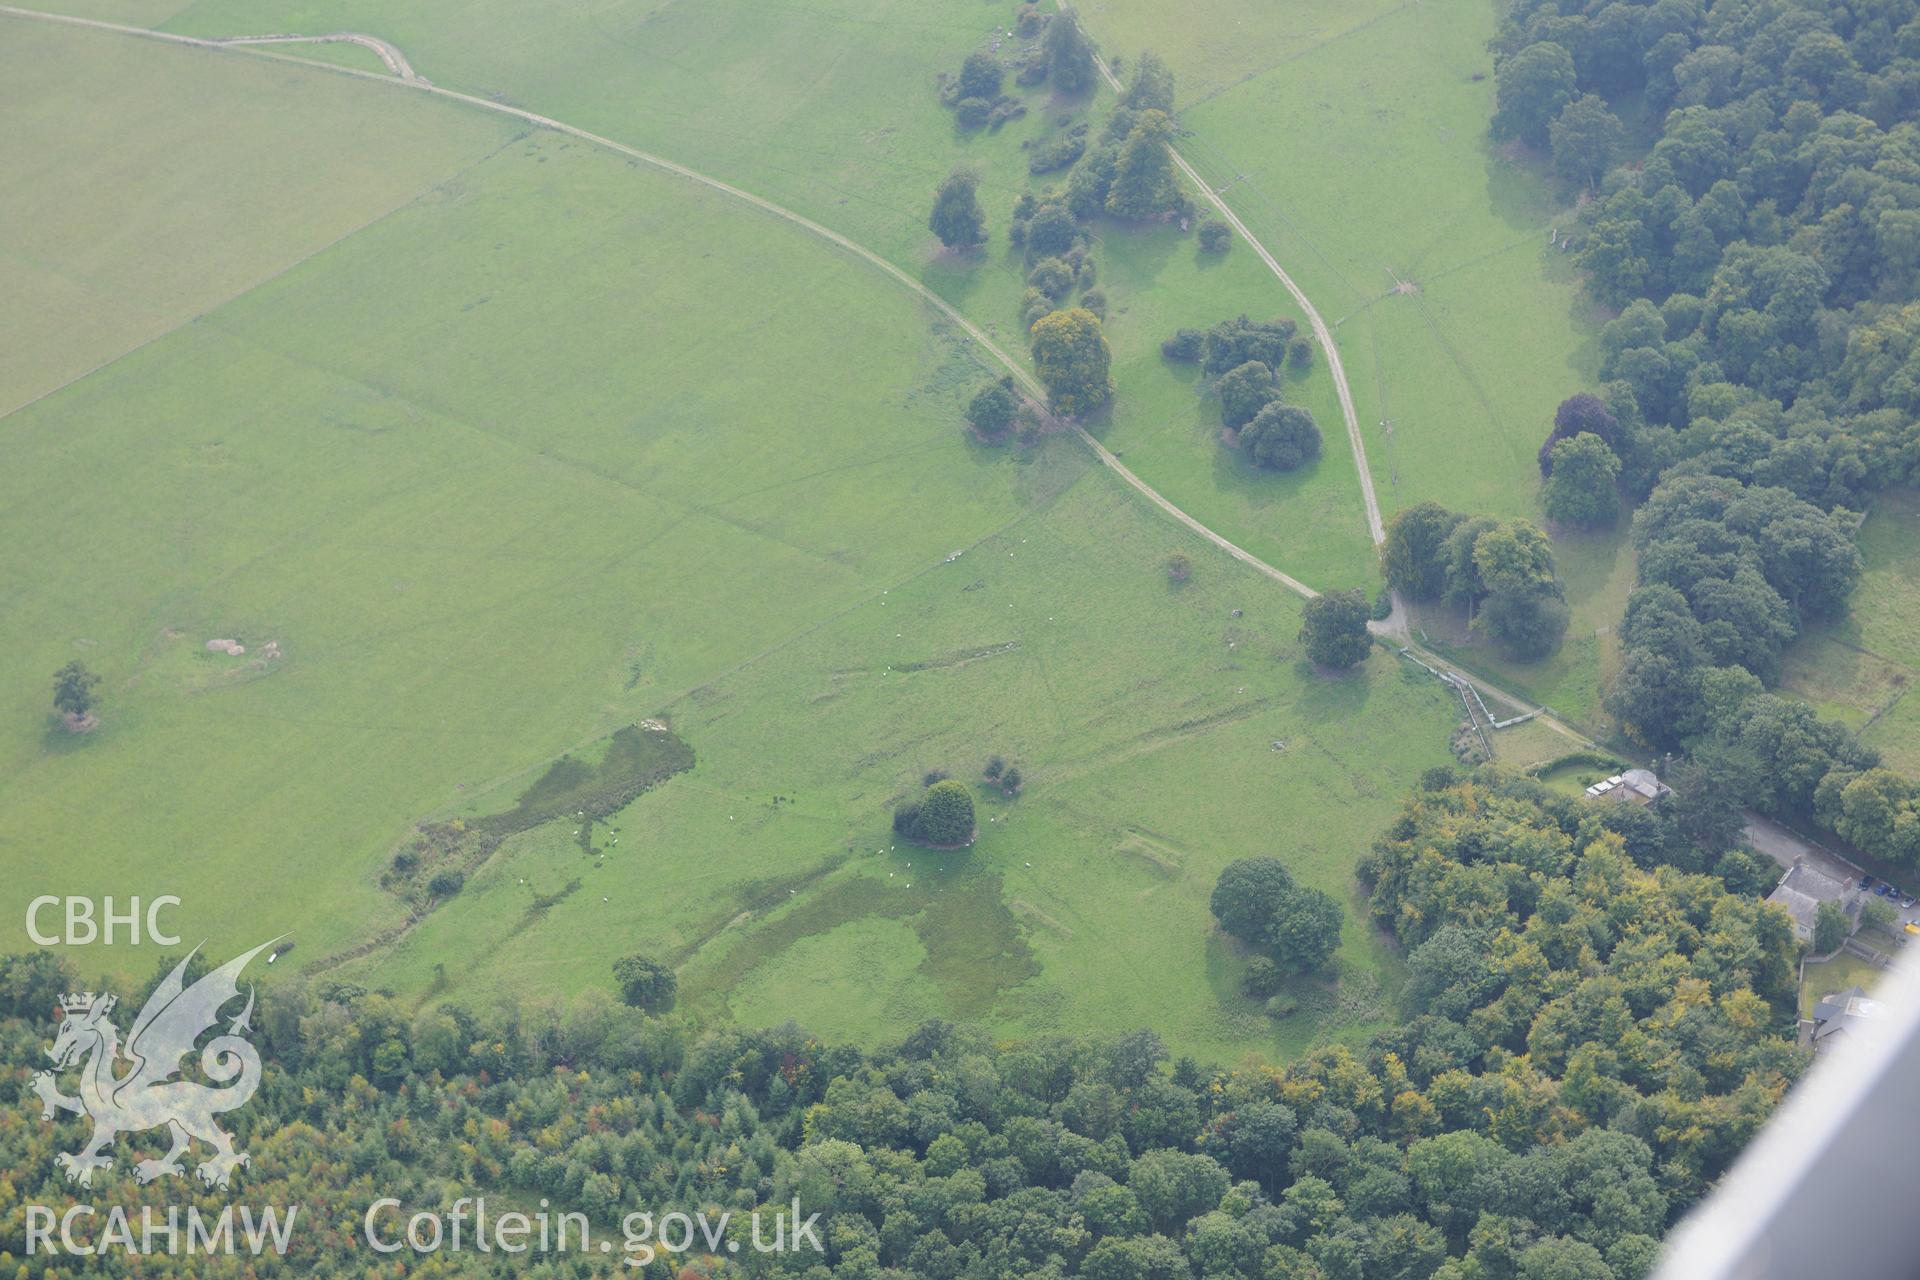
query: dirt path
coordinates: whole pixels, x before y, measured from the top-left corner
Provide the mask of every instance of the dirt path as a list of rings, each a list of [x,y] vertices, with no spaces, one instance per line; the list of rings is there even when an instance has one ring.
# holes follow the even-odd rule
[[[967,335],[1011,373],[1036,404],[1044,404],[1045,391],[1036,379],[983,331],[927,286],[875,252],[795,211],[686,166],[538,113],[436,85],[418,76],[398,49],[373,37],[352,37],[356,42],[373,41],[397,77],[275,53],[261,46],[323,37],[195,37],[98,20],[0,5],[0,15],[94,29],[128,36],[295,63],[373,82],[422,92],[565,134],[724,194],[803,229],[850,254],[895,280]],[[1305,313],[1332,370],[1354,453],[1371,536],[1376,544],[1384,540],[1384,530],[1344,369],[1328,327],[1302,291],[1230,209],[1175,150],[1175,162],[1284,285]],[[1150,486],[1080,425],[1070,428],[1103,465],[1170,517],[1224,552],[1306,599],[1318,592],[1204,525]],[[1452,670],[1484,692],[1516,707],[1532,709],[1531,704],[1408,643],[1428,664]],[[1552,717],[1541,714],[1542,721],[1575,742],[1591,746],[1591,741]],[[1405,628],[1393,626],[1404,614],[1397,601],[1393,617],[1379,629],[1401,638]],[[1120,84],[1104,60],[1095,60],[1106,82],[1117,90]],[[323,39],[351,38],[343,34]]]
[[[1169,148],[1176,165],[1189,182],[1227,222],[1286,289],[1303,312],[1326,359],[1334,382],[1359,478],[1370,537],[1376,546],[1384,542],[1384,526],[1366,455],[1347,375],[1328,325],[1300,287],[1211,186],[1205,182],[1177,148]],[[1093,60],[1105,83],[1118,94],[1124,88],[1104,58],[1096,54]],[[1071,4],[1061,3],[1059,7],[1063,12],[1073,13]]]
[[[390,42],[375,36],[359,33],[337,33],[317,36],[285,34],[223,38],[213,43],[229,45],[263,45],[317,43],[352,43],[367,48],[377,55],[394,75],[404,80],[417,81],[421,80],[401,50]]]
[[[792,210],[686,166],[538,113],[438,86],[416,75],[399,50],[381,40],[372,47],[390,49],[401,68],[401,80],[331,64],[313,64],[259,48],[264,43],[291,43],[300,37],[199,38],[109,22],[0,5],[0,15],[54,22],[180,44],[324,66],[326,70],[386,84],[397,84],[562,133],[720,192],[802,228],[890,276],[974,340],[1013,375],[1038,405],[1044,403],[1046,393],[1036,379],[982,330],[932,290],[894,264],[856,242]],[[1104,465],[1165,513],[1227,553],[1305,598],[1316,596],[1316,591],[1218,534],[1162,496],[1077,423],[1071,429]],[[341,35],[324,39],[374,40]]]

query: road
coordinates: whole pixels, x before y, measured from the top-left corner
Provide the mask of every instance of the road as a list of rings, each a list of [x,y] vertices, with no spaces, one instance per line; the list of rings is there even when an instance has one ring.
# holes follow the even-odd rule
[[[889,276],[966,334],[1017,380],[1037,409],[1045,403],[1045,391],[1036,379],[981,329],[930,288],[872,250],[795,211],[700,171],[548,116],[437,85],[417,75],[402,52],[385,40],[348,32],[316,37],[281,36],[206,38],[0,4],[0,15],[98,30],[133,37],[295,63],[380,84],[430,94],[567,135],[721,193],[803,229]],[[1329,327],[1294,280],[1176,149],[1173,154],[1178,167],[1284,286],[1307,317],[1334,379],[1358,472],[1370,536],[1376,545],[1384,541],[1384,528],[1346,375]],[[1179,523],[1237,560],[1306,599],[1318,595],[1314,589],[1211,529],[1154,489],[1079,424],[1068,424],[1079,440],[1121,480]],[[1396,598],[1393,616],[1378,629],[1432,666],[1453,672],[1487,695],[1513,707],[1539,712],[1540,721],[1578,745],[1595,746],[1588,738],[1523,699],[1416,646],[1405,637],[1404,612]],[[392,76],[275,53],[265,45],[348,39],[374,48],[393,71]],[[1095,58],[1104,81],[1116,91],[1121,87],[1106,61]]]

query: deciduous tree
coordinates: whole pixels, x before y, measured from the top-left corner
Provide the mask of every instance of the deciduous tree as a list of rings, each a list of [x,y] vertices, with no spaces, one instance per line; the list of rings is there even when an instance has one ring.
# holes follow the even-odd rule
[[[1240,442],[1256,465],[1277,470],[1293,470],[1318,457],[1322,447],[1322,436],[1309,411],[1301,407],[1285,404],[1276,399],[1268,402],[1240,432]]]
[[[1620,466],[1619,459],[1599,436],[1585,432],[1555,444],[1551,457],[1551,473],[1546,482],[1541,499],[1549,519],[1586,528],[1609,526],[1618,519],[1620,506],[1617,488]]]
[[[972,249],[986,240],[985,221],[977,196],[978,176],[969,171],[956,169],[939,187],[928,225],[930,229],[948,249]]]
[[[1141,220],[1162,216],[1179,208],[1182,201],[1171,150],[1172,122],[1163,112],[1149,109],[1143,112],[1121,148],[1107,202],[1107,212],[1120,219]]]
[[[1279,396],[1279,383],[1270,366],[1256,360],[1251,360],[1228,371],[1220,380],[1216,389],[1221,402],[1223,423],[1230,429],[1238,429],[1247,425],[1270,403]]]
[[[62,667],[54,676],[53,689],[53,704],[56,710],[74,720],[84,719],[96,705],[96,692],[101,679],[76,659]]]
[[[1363,591],[1355,590],[1324,593],[1307,601],[1303,609],[1303,621],[1299,636],[1310,661],[1321,667],[1337,670],[1347,669],[1366,659],[1371,650],[1371,638],[1367,626],[1371,609]]]
[[[1043,49],[1046,55],[1052,83],[1061,93],[1078,94],[1092,87],[1096,75],[1091,48],[1072,13],[1055,13],[1048,22],[1043,38]]]
[[[1032,328],[1032,350],[1038,375],[1048,389],[1051,405],[1056,412],[1069,416],[1080,416],[1102,407],[1111,396],[1111,352],[1097,316],[1081,307],[1046,314]]]
[[[1447,540],[1463,518],[1428,500],[1402,509],[1389,520],[1381,553],[1382,574],[1389,587],[1415,601],[1437,600],[1447,586]]]
[[[672,1009],[677,993],[677,977],[671,968],[650,956],[636,953],[614,962],[613,972],[622,1002],[651,1013],[660,1013]]]

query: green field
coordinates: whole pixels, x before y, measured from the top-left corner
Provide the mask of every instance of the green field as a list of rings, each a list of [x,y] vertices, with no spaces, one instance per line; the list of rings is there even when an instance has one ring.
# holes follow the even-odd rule
[[[1858,535],[1864,570],[1846,621],[1811,629],[1784,655],[1783,688],[1854,728],[1894,766],[1910,774],[1920,772],[1920,707],[1913,690],[1920,677],[1920,493],[1901,489],[1877,496]]]
[[[1223,1055],[1243,1045],[1303,1043],[1314,1027],[1282,1023],[1278,1042],[1231,985],[1239,966],[1209,927],[1206,899],[1218,870],[1234,857],[1280,851],[1305,881],[1338,894],[1352,910],[1341,966],[1352,976],[1374,974],[1386,952],[1361,929],[1351,881],[1355,855],[1395,807],[1394,779],[1445,760],[1446,691],[1377,655],[1355,678],[1319,678],[1297,658],[1295,602],[1222,558],[1171,589],[1159,565],[1184,539],[1102,471],[1087,472],[1048,507],[742,669],[664,705],[664,717],[700,754],[693,772],[653,791],[611,821],[603,859],[587,860],[565,823],[516,838],[461,897],[435,915],[377,969],[406,987],[430,981],[444,962],[456,993],[545,981],[565,990],[593,981],[634,945],[676,957],[693,1005],[776,1022],[797,998],[812,1030],[863,1038],[937,1012],[1027,1031],[1150,1024],[1180,1043]],[[981,840],[967,855],[936,854],[895,842],[886,825],[892,805],[936,768],[972,778],[994,753],[1020,765],[1028,782],[1017,801],[980,788]],[[495,940],[576,875],[586,883],[502,947]],[[857,975],[872,999],[848,999],[837,974]],[[1286,834],[1291,814],[1314,812],[1311,834]]]
[[[1112,100],[1060,101],[1044,90],[1026,94],[1030,114],[994,132],[961,133],[936,99],[936,75],[955,70],[968,52],[1005,42],[1008,13],[985,4],[929,16],[884,0],[839,0],[797,11],[732,0],[695,4],[660,0],[557,13],[491,0],[478,6],[437,0],[400,9],[356,0],[241,5],[208,0],[171,15],[165,28],[195,35],[360,30],[393,39],[434,82],[523,106],[700,168],[829,225],[915,274],[1013,349],[1024,348],[1017,320],[1025,266],[1004,238],[1014,198],[1063,177],[1030,178],[1025,149],[1071,123],[1102,120]],[[1139,472],[1180,505],[1261,556],[1319,585],[1367,585],[1375,576],[1349,451],[1339,447],[1340,419],[1324,368],[1295,391],[1330,434],[1326,457],[1292,478],[1256,475],[1219,446],[1212,404],[1195,394],[1189,373],[1164,364],[1157,346],[1175,327],[1210,324],[1237,314],[1292,315],[1291,302],[1250,254],[1203,262],[1188,237],[1104,227],[1096,246],[1122,394],[1103,433]],[[924,223],[932,188],[958,162],[978,170],[992,241],[984,257],[960,260],[939,252]]]
[[[1157,1027],[1180,1046],[1220,1057],[1367,1031],[1389,1015],[1395,965],[1360,922],[1352,865],[1418,771],[1442,760],[1453,710],[1442,688],[1377,656],[1357,675],[1329,681],[1298,659],[1298,601],[1165,519],[1064,437],[1018,454],[970,446],[955,425],[966,396],[989,375],[977,352],[884,275],[788,223],[577,141],[323,69],[8,20],[7,55],[74,100],[7,145],[127,167],[101,140],[128,118],[193,120],[188,103],[224,106],[193,142],[207,171],[280,182],[249,157],[279,146],[341,227],[282,244],[275,215],[227,226],[246,190],[185,221],[128,224],[82,171],[17,214],[66,235],[35,250],[48,276],[79,275],[103,225],[119,226],[118,288],[79,310],[102,332],[92,374],[25,361],[23,407],[7,417],[5,596],[22,640],[1,659],[0,799],[12,898],[56,880],[62,894],[180,894],[183,931],[222,950],[292,927],[291,965],[419,995],[557,994],[606,983],[611,959],[644,948],[672,956],[694,1011],[872,1039],[934,1012],[1019,1030]],[[1188,241],[1127,232],[1101,241],[1122,406],[1103,432],[1201,518],[1258,522],[1250,546],[1313,581],[1365,581],[1370,558],[1345,450],[1291,481],[1241,475],[1212,439],[1211,410],[1156,351],[1170,328],[1278,307],[1249,254],[1202,264]],[[414,925],[381,873],[417,821],[499,812],[557,757],[659,714],[699,761],[610,820],[598,858],[555,822],[509,838],[455,898]],[[680,58],[709,57],[707,126],[740,111],[732,170],[873,241],[1004,335],[1013,328],[1020,264],[996,251],[971,266],[928,255],[917,209],[803,201],[822,179],[757,132],[754,49],[818,23],[747,33],[749,6],[676,9]],[[1238,957],[1211,931],[1205,898],[1221,865],[1272,852],[1350,905],[1338,984],[1304,983],[1297,1013],[1275,1024],[1237,992]],[[931,68],[956,64],[972,40],[952,24],[897,24],[884,32],[923,59],[905,72],[879,58],[825,75],[793,128],[821,138],[884,100],[916,170],[879,195],[922,204],[930,179],[970,152],[1011,188],[1027,180],[1015,135],[958,140],[931,92]],[[921,880],[886,834],[891,805],[932,768],[969,776],[994,752],[1019,762],[1029,782],[1016,802],[986,796],[981,844]],[[45,710],[47,672],[77,655],[108,677],[102,728],[69,736]],[[141,312],[141,273],[218,261],[220,289],[158,316]],[[312,98],[297,146],[260,97]],[[165,201],[172,173],[158,159],[125,180]],[[1296,389],[1337,431],[1324,369]],[[369,180],[361,104],[382,123],[377,182]],[[648,116],[621,139],[658,146],[673,123]],[[1174,589],[1163,566],[1176,549],[1195,557],[1194,579]],[[241,638],[243,659],[207,651],[213,637]],[[260,17],[219,34],[300,26]],[[594,104],[525,99],[553,115]],[[394,33],[438,82],[453,77]]]
[[[1548,246],[1549,233],[1572,217],[1526,157],[1503,156],[1488,140],[1495,5],[1468,0],[1439,4],[1217,4],[1203,17],[1137,0],[1111,0],[1085,10],[1086,21],[1113,53],[1155,48],[1171,62],[1183,86],[1183,152],[1297,280],[1333,328],[1352,386],[1383,511],[1431,499],[1457,510],[1539,518],[1536,452],[1560,400],[1592,385],[1595,321],[1566,257]],[[1609,730],[1597,698],[1612,659],[1612,634],[1633,579],[1624,526],[1610,535],[1563,535],[1556,541],[1562,577],[1575,613],[1565,649],[1540,664],[1507,663],[1479,647],[1459,652],[1464,636],[1444,618],[1416,619],[1445,652],[1599,734]],[[1223,511],[1218,527],[1236,537],[1240,527]]]
[[[366,85],[250,57],[162,46],[117,36],[3,19],[0,71],[15,99],[0,139],[0,164],[13,179],[0,187],[0,222],[9,229],[0,259],[0,291],[10,302],[0,318],[0,416],[33,401],[230,300],[414,200],[487,155],[513,135],[498,120],[429,101],[402,112]],[[102,186],[147,194],[136,204],[103,197]],[[181,110],[147,110],[169,102]]]

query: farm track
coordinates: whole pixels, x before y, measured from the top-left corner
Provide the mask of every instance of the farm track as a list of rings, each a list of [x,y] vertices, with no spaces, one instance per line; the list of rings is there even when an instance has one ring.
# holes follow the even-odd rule
[[[1169,148],[1176,165],[1192,186],[1214,207],[1291,295],[1306,317],[1327,362],[1336,390],[1358,474],[1370,537],[1376,546],[1384,542],[1384,525],[1368,463],[1348,378],[1328,325],[1304,292],[1270,252],[1175,147]],[[1118,95],[1124,88],[1104,58],[1096,54],[1093,61],[1105,83]]]
[[[347,32],[320,36],[199,37],[0,4],[0,16],[60,24],[157,41],[284,62],[436,96],[566,135],[728,196],[811,233],[889,276],[966,334],[1008,370],[1038,407],[1046,397],[1038,380],[981,329],[926,285],[872,250],[794,210],[682,164],[530,110],[436,85],[417,74],[400,49],[379,38]],[[1376,545],[1384,541],[1384,528],[1346,373],[1329,327],[1298,284],[1176,149],[1171,149],[1177,167],[1271,271],[1305,314],[1333,375],[1359,478],[1370,537]],[[1217,548],[1306,599],[1319,592],[1211,529],[1151,487],[1080,424],[1066,424],[1101,463],[1160,510]],[[265,45],[349,41],[371,47],[394,72],[391,76],[275,52]],[[1393,615],[1375,629],[1418,653],[1427,663],[1452,671],[1484,693],[1516,707],[1534,711],[1532,704],[1413,645],[1406,635],[1404,611],[1396,597]],[[1538,719],[1571,740],[1590,747],[1592,742],[1542,709]],[[1117,92],[1122,86],[1105,60],[1096,56],[1095,65],[1108,86]]]
[[[218,43],[233,45],[261,45],[327,43],[352,43],[368,49],[375,53],[395,76],[408,81],[421,80],[399,47],[381,38],[361,33],[337,33],[320,36],[309,36],[286,34],[222,38]]]

